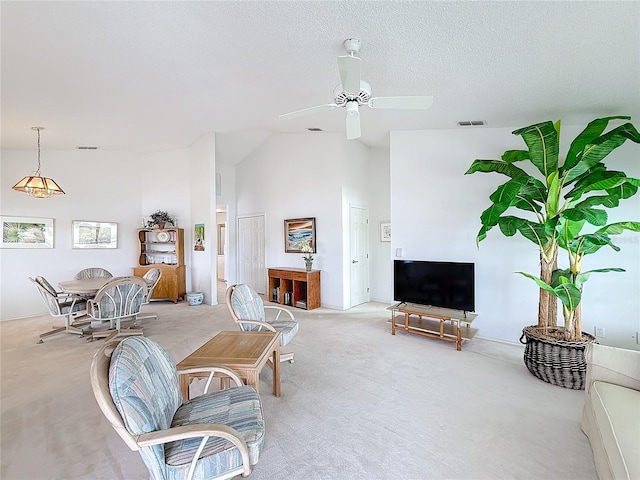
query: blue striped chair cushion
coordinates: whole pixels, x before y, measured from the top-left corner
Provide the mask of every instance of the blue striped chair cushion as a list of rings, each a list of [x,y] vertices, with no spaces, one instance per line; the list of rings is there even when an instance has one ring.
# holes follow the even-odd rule
[[[298,330],[299,326],[298,321],[286,320],[277,320],[270,323],[277,331],[281,333],[280,342],[280,346],[286,346],[296,334]]]
[[[221,423],[236,429],[244,438],[249,449],[250,465],[256,465],[263,445],[265,429],[262,409],[258,395],[254,388],[249,386],[236,387],[197,397],[187,402],[178,409],[172,423],[172,427],[201,423]],[[238,449],[229,441],[213,436],[207,442],[195,469],[194,479],[209,478],[242,465],[242,459]],[[174,480],[185,478],[190,466],[191,461],[201,441],[200,437],[176,441],[165,445],[165,455],[167,466],[167,479]]]
[[[231,304],[236,315],[239,319],[265,321],[265,317],[264,304],[261,297],[255,293],[253,289],[247,285],[243,284],[239,284],[234,287],[231,297]],[[249,324],[241,324],[240,325],[243,331],[259,330],[260,326]]]
[[[174,415],[182,401],[181,391],[174,361],[163,348],[148,338],[136,336],[122,340],[112,354],[109,376],[110,393],[128,431],[135,435],[169,428]]]

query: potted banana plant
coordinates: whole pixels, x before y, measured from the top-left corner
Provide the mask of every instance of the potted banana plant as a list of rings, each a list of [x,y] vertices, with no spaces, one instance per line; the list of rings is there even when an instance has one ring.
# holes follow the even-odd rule
[[[580,305],[584,283],[592,273],[623,271],[617,267],[581,272],[582,261],[585,255],[594,253],[604,246],[619,250],[610,237],[628,231],[640,232],[640,221],[619,222],[607,225],[608,215],[606,209],[618,207],[621,201],[634,196],[638,191],[640,180],[628,177],[623,172],[608,170],[603,159],[627,140],[640,144],[640,135],[628,117],[617,116],[595,119],[572,141],[564,161],[559,158],[560,122],[547,121],[513,131],[524,140],[528,150],[507,150],[500,160],[475,160],[466,174],[478,172],[503,174],[510,178],[490,195],[490,205],[481,215],[481,227],[476,239],[478,245],[493,227],[498,226],[503,235],[510,237],[518,233],[538,246],[540,258],[540,274],[536,276],[521,272],[539,285],[538,325],[524,327],[521,339],[526,337],[525,364],[534,375],[550,383],[576,389],[584,388],[585,363],[583,354],[586,343],[595,341],[594,337],[581,331],[581,312]],[[568,252],[569,268],[558,269],[558,250]],[[557,297],[563,302],[564,326],[557,326]],[[529,163],[535,173],[529,175],[517,162]],[[575,349],[569,355],[558,355],[558,348]],[[606,132],[609,122],[624,121],[624,123]],[[585,225],[593,229],[593,233],[581,233]],[[570,365],[566,364],[568,358],[578,358]]]

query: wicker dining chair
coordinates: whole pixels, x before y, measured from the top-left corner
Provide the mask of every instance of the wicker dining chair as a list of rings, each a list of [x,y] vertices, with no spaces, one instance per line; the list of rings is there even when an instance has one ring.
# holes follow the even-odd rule
[[[88,278],[110,278],[114,276],[107,270],[103,268],[97,267],[92,267],[90,268],[86,268],[80,271],[73,277],[77,280]]]
[[[41,334],[37,343],[42,344],[44,338],[60,333],[68,333],[77,334],[83,336],[85,332],[81,327],[88,325],[90,321],[82,321],[77,319],[86,315],[87,303],[86,299],[78,295],[68,294],[58,291],[42,276],[37,276],[36,279],[29,277],[29,279],[35,286],[48,309],[51,316],[56,317],[64,317],[65,321],[64,326],[55,326],[50,330]]]
[[[123,319],[135,321],[141,310],[147,291],[147,285],[144,279],[137,277],[119,277],[110,281],[99,290],[94,298],[87,301],[87,313],[96,323],[109,321],[109,330],[93,330],[92,339],[105,337],[109,340],[118,336],[143,335],[143,328],[122,328],[121,323]]]

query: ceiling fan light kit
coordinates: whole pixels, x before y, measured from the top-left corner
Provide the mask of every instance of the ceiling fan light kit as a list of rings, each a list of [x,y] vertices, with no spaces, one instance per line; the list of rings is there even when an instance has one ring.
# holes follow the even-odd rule
[[[334,102],[291,112],[278,116],[282,120],[287,120],[337,108],[346,108],[346,136],[348,140],[360,138],[361,134],[359,107],[364,105],[370,108],[389,109],[428,109],[433,103],[433,96],[407,96],[371,97],[371,87],[369,83],[361,79],[361,59],[355,56],[361,50],[361,41],[357,39],[347,39],[342,43],[348,55],[338,56],[338,65],[341,82],[333,89]]]

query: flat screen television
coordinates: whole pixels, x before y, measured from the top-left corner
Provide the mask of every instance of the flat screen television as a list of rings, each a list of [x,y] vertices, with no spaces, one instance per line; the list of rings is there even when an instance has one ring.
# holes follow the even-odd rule
[[[394,300],[403,303],[411,303],[446,308],[471,312],[475,311],[475,286],[474,263],[424,261],[404,260],[394,260]]]

